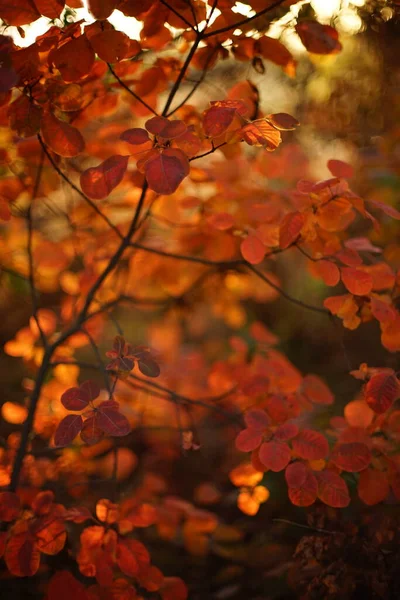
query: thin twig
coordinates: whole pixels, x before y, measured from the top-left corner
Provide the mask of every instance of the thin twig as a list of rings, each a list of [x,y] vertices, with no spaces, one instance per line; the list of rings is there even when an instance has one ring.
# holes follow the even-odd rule
[[[69,178],[59,167],[55,162],[42,138],[40,134],[38,134],[37,137],[40,144],[45,154],[52,166],[58,174],[75,192],[79,194],[88,205],[99,215],[116,234],[120,239],[123,239],[123,236],[119,230],[89,197],[84,194]]]
[[[183,22],[193,31],[197,33],[197,29],[182,15],[172,6],[165,0],[160,0],[161,4],[165,6],[172,12]]]
[[[109,70],[121,86],[122,87],[148,110],[153,114],[158,117],[158,112],[154,109],[148,104],[138,95],[130,88],[126,85],[122,79],[117,75],[110,63],[107,63]]]
[[[281,5],[286,0],[277,0],[277,1],[265,8],[260,11],[254,15],[241,20],[233,24],[208,33],[205,33],[204,38],[205,39],[213,36],[217,36],[223,33],[240,28],[242,25],[246,25],[256,19],[260,17]]]

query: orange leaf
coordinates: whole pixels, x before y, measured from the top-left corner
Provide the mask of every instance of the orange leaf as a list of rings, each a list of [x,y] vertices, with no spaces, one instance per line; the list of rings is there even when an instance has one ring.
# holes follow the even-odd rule
[[[114,155],[107,159],[102,163],[96,167],[92,167],[83,172],[80,179],[81,188],[86,195],[93,199],[102,199],[107,197],[115,187],[117,187],[124,177],[128,164],[129,156]]]
[[[371,311],[373,315],[378,321],[382,323],[386,323],[392,321],[396,319],[397,315],[396,309],[390,304],[386,302],[375,296],[371,296]]]
[[[286,249],[295,242],[298,238],[305,222],[305,217],[303,213],[297,212],[291,212],[286,215],[283,220],[280,226],[279,243],[281,249]]]
[[[259,452],[259,459],[267,468],[275,472],[283,470],[289,463],[291,456],[291,452],[289,446],[285,443],[273,440],[268,442],[264,442],[261,446]]]
[[[332,462],[341,469],[350,472],[359,472],[367,468],[371,461],[371,453],[368,447],[364,443],[358,442],[351,442],[349,443],[337,444],[332,451],[331,458]]]
[[[383,372],[372,376],[366,385],[364,391],[366,402],[374,412],[380,414],[386,412],[391,407],[393,403],[400,395],[400,389],[399,382],[394,372]]]
[[[270,419],[264,410],[255,408],[247,411],[244,417],[245,423],[249,429],[253,429],[257,431],[263,431],[267,428],[270,423]]]
[[[266,252],[266,248],[262,241],[254,234],[250,234],[242,241],[240,247],[242,256],[245,260],[251,264],[257,264],[261,263],[265,256]]]
[[[363,296],[368,294],[372,291],[373,283],[372,278],[370,274],[355,268],[351,267],[341,267],[341,276],[343,283],[349,292],[355,295]]]
[[[83,421],[81,415],[68,415],[62,419],[58,426],[54,436],[54,443],[56,447],[64,447],[70,444],[75,438],[81,430],[83,426]]]
[[[8,111],[8,115],[10,122],[10,127],[17,132],[18,135],[22,137],[29,137],[34,135],[39,131],[42,112],[40,108],[33,103],[28,97],[23,95],[21,96],[10,105]]]
[[[125,131],[120,136],[122,140],[134,145],[140,145],[150,141],[148,133],[145,129],[141,128],[133,128]]]
[[[390,491],[390,487],[387,476],[384,472],[369,468],[360,473],[358,484],[358,494],[361,500],[366,504],[370,506],[375,505],[385,500]]]
[[[317,473],[318,487],[318,496],[320,500],[329,506],[336,508],[343,508],[349,505],[350,501],[349,492],[345,481],[336,473],[330,470],[326,470]]]
[[[329,451],[329,447],[327,439],[320,433],[316,431],[308,429],[303,429],[299,434],[292,442],[293,449],[297,455],[301,458],[309,460],[318,460],[326,457]]]
[[[181,182],[188,174],[190,169],[188,160],[186,156],[181,150],[177,149],[168,148],[161,153],[158,153],[145,163],[145,173],[149,188],[159,194],[171,194],[176,191]]]
[[[281,144],[281,136],[279,131],[267,121],[263,119],[260,119],[246,125],[239,130],[234,136],[243,140],[248,144],[252,146],[261,146],[270,151],[274,150]]]
[[[74,157],[83,151],[85,147],[85,142],[80,132],[74,127],[65,122],[58,119],[51,113],[47,112],[43,117],[41,121],[41,132],[45,143],[51,150],[60,156],[65,157]]]
[[[339,283],[340,279],[340,273],[339,269],[336,264],[331,261],[327,260],[319,260],[314,265],[314,269],[317,274],[321,277],[326,285],[331,286],[335,286]]]

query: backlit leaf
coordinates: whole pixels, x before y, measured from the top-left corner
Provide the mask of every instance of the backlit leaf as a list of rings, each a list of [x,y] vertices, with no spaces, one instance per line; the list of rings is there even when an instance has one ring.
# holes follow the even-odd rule
[[[88,0],[88,6],[89,10],[92,14],[97,20],[104,20],[108,18],[112,14],[114,10],[117,6],[120,0]]]
[[[104,431],[98,426],[96,417],[88,417],[83,424],[82,431],[81,429],[80,435],[81,439],[88,445],[93,445],[99,442],[104,436]]]
[[[289,463],[291,456],[291,452],[289,446],[283,442],[273,440],[269,442],[265,442],[260,446],[259,455],[260,461],[269,469],[275,472],[283,470]]]
[[[8,0],[0,0],[0,18],[5,21],[8,25],[19,26],[29,24],[39,18],[40,14],[33,3],[29,0],[19,0],[15,2],[11,2]]]
[[[75,438],[81,430],[83,425],[83,421],[81,415],[68,415],[62,419],[57,428],[54,437],[54,443],[56,447],[64,447],[72,443]]]
[[[284,113],[277,113],[273,114],[269,114],[266,118],[276,129],[284,131],[288,131],[296,129],[299,126],[299,122],[292,116],[288,114]]]
[[[330,457],[332,462],[341,469],[350,472],[359,472],[367,468],[371,461],[371,453],[368,447],[364,444],[360,442],[351,442],[349,443],[341,443],[336,445],[333,450]]]
[[[51,20],[59,18],[65,6],[64,0],[34,0],[34,3],[39,13],[44,16]]]
[[[250,429],[248,428],[241,431],[236,438],[235,443],[237,449],[243,452],[249,452],[255,449],[261,444],[263,436],[261,432],[256,429]]]
[[[338,34],[335,29],[328,25],[323,25],[315,21],[310,21],[307,20],[296,23],[295,29],[306,49],[310,52],[317,54],[330,54],[339,52],[342,47],[338,39]]]
[[[85,147],[85,142],[80,132],[74,127],[65,122],[58,119],[50,112],[48,112],[42,117],[41,126],[41,132],[45,143],[51,150],[60,156],[65,157],[73,157],[81,153]]]
[[[65,82],[73,82],[78,81],[90,73],[95,61],[95,53],[85,35],[81,35],[80,37],[71,39],[61,46],[53,53],[51,53],[51,59],[54,65],[60,72],[62,77]]]
[[[97,426],[107,434],[113,436],[125,436],[130,432],[131,428],[128,420],[119,410],[115,408],[115,404],[110,404],[108,400],[99,405],[96,415],[96,420]]]
[[[145,129],[141,128],[134,128],[124,131],[121,135],[122,140],[134,145],[140,145],[150,141],[148,133]]]
[[[66,409],[73,411],[79,411],[84,410],[87,406],[90,399],[85,391],[80,388],[71,388],[67,390],[62,394],[61,398],[61,402]]]
[[[328,387],[323,380],[319,377],[315,375],[308,375],[304,377],[303,382],[301,388],[303,394],[312,402],[316,404],[329,405],[334,403],[334,397],[332,393]]]
[[[172,194],[178,187],[182,181],[188,174],[190,169],[188,160],[185,154],[179,149],[168,148],[153,157],[145,163],[145,173],[149,188],[159,194]]]
[[[321,472],[318,472],[317,476],[318,484],[318,496],[320,500],[329,506],[336,508],[343,508],[349,505],[350,501],[350,495],[345,481],[337,473],[330,470],[325,470]]]
[[[330,159],[327,164],[328,168],[334,177],[350,179],[354,176],[354,171],[353,167],[349,164],[343,161],[335,159]]]
[[[340,273],[339,269],[336,264],[331,261],[325,260],[319,260],[314,265],[314,269],[317,274],[321,277],[326,285],[331,286],[335,286],[339,283],[340,279]]]
[[[254,234],[250,234],[242,241],[240,247],[242,256],[245,260],[251,264],[259,264],[264,259],[266,252],[266,248],[260,238]]]
[[[92,167],[83,172],[80,179],[81,188],[86,195],[93,199],[102,199],[107,197],[115,187],[117,187],[124,177],[128,164],[129,156],[114,155],[107,159],[96,167]]]
[[[349,292],[355,295],[363,296],[368,294],[371,292],[373,285],[373,281],[371,275],[368,273],[355,268],[349,267],[341,267],[341,276],[343,283]]]
[[[299,236],[305,222],[305,217],[303,213],[297,212],[291,212],[286,215],[283,220],[280,226],[279,240],[279,244],[281,249],[286,249],[295,242],[296,242]]]
[[[25,532],[20,534],[12,535],[8,541],[4,556],[5,562],[11,574],[21,577],[31,577],[37,572],[40,562],[40,553],[36,546],[34,539]]]
[[[398,379],[393,372],[384,372],[373,375],[366,385],[364,391],[365,398],[368,405],[374,412],[380,414],[386,412],[400,395],[400,388]]]
[[[279,130],[273,126],[268,121],[261,119],[248,124],[241,128],[237,135],[241,139],[251,146],[261,146],[270,151],[275,150],[280,144],[282,140]]]
[[[324,435],[316,431],[308,429],[303,429],[296,438],[292,441],[293,449],[297,455],[301,458],[309,460],[316,460],[324,458],[328,455],[329,447],[328,442]]]
[[[264,431],[268,426],[270,424],[270,420],[268,416],[264,410],[259,409],[255,408],[256,409],[251,409],[246,412],[244,418],[246,424],[248,428],[260,431]]]

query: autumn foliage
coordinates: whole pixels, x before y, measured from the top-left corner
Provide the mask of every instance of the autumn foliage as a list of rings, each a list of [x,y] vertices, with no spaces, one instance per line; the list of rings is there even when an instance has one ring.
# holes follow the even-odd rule
[[[393,357],[400,351],[400,253],[395,241],[400,212],[383,198],[361,193],[356,168],[332,155],[320,180],[305,167],[294,137],[301,128],[297,115],[263,110],[266,92],[248,78],[233,82],[225,94],[202,92],[202,86],[228,60],[262,74],[272,64],[283,78],[296,77],[296,53],[268,28],[288,13],[296,2],[247,0],[248,16],[238,13],[230,0],[88,0],[90,21],[77,20],[78,0],[21,0],[14,2],[0,0],[0,18],[6,26],[0,39],[0,159],[1,279],[10,314],[18,303],[25,307],[3,351],[18,363],[17,392],[3,400],[0,460],[0,551],[4,575],[17,598],[20,578],[32,578],[35,596],[44,600],[117,600],[209,598],[192,583],[187,565],[210,555],[242,561],[247,524],[283,499],[284,510],[302,510],[310,529],[334,538],[330,549],[358,543],[361,527],[368,528],[370,511],[400,502],[400,377]],[[296,315],[309,314],[326,333],[326,347],[340,348],[332,362],[329,378],[349,382],[353,393],[339,398],[311,363],[303,374],[289,351],[291,330],[275,330],[268,308],[283,301]],[[309,61],[334,60],[343,50],[338,31],[306,9],[293,16],[292,30]],[[377,361],[353,365],[347,354],[346,339],[373,327]],[[328,543],[303,538],[294,556],[303,565],[325,560]],[[8,34],[42,17],[49,19],[47,31],[22,48]],[[116,9],[141,25],[135,40],[108,21]],[[388,524],[374,543],[383,544],[391,531]],[[170,561],[168,548],[178,548],[181,558]],[[186,476],[181,476],[182,463],[193,460]],[[291,588],[297,588],[292,570],[287,566]],[[319,597],[349,598],[341,588],[337,595]],[[299,288],[319,290],[306,297]],[[267,532],[271,523],[256,521]]]

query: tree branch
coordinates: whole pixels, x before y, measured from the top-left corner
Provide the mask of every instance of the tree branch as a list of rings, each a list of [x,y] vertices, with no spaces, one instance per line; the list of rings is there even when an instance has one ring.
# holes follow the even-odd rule
[[[274,2],[274,3],[263,9],[254,15],[250,17],[245,18],[233,24],[205,34],[204,39],[214,36],[217,36],[223,33],[239,28],[243,25],[247,25],[247,24],[280,6],[286,0],[278,0]]]
[[[124,89],[153,114],[153,115],[158,116],[158,112],[154,109],[148,104],[130,88],[126,85],[122,79],[117,75],[110,63],[107,63],[108,68],[111,73],[121,86]]]

